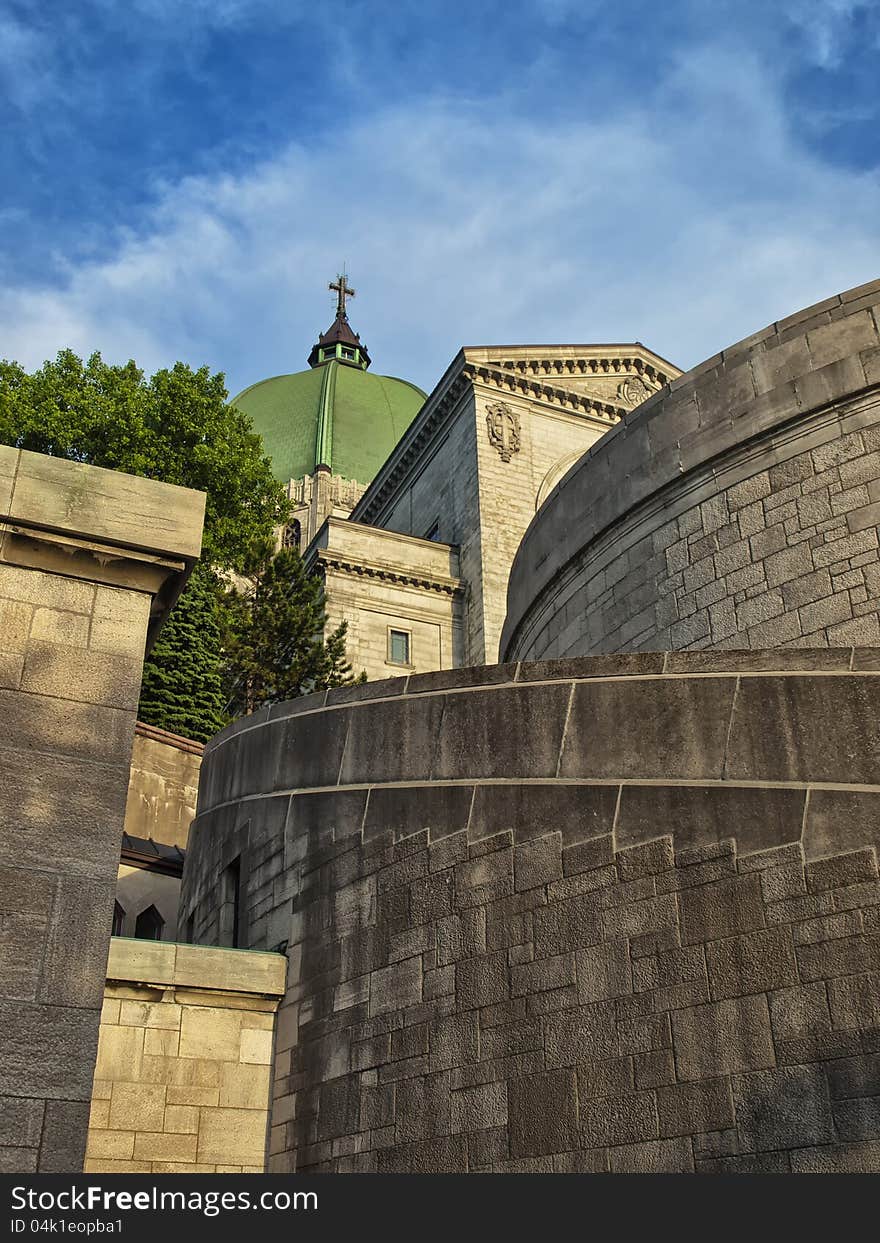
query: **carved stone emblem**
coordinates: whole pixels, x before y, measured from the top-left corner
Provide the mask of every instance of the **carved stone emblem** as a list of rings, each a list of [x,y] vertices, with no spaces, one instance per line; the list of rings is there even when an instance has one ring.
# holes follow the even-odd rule
[[[653,390],[649,388],[641,378],[630,376],[623,380],[618,387],[617,392],[618,398],[625,404],[636,406],[642,403],[651,395]]]
[[[513,454],[520,451],[521,428],[519,415],[505,403],[500,402],[487,405],[486,414],[489,442],[497,448],[503,461],[508,462]]]

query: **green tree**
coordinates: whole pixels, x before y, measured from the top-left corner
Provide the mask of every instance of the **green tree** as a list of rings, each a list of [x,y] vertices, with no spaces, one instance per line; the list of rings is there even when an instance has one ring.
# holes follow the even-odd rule
[[[219,594],[220,585],[214,573],[200,562],[194,568],[186,589],[171,612],[157,639],[144,669],[139,710],[140,719],[155,726],[204,742],[226,723],[220,640]]]
[[[355,681],[345,651],[346,622],[341,623],[325,640],[326,618],[321,581],[308,574],[297,549],[283,549],[270,559],[256,579],[251,593],[230,592],[226,602],[224,647],[227,661],[228,708],[236,715],[253,711],[264,704],[278,702],[319,690]]]
[[[0,443],[152,478],[206,492],[202,561],[207,568],[248,573],[273,544],[274,528],[285,521],[289,504],[247,416],[228,403],[224,376],[178,363],[147,378],[132,360],[121,366],[106,364],[97,352],[85,362],[67,349],[31,375],[15,362],[0,361]],[[148,722],[194,738],[205,739],[225,723],[220,685],[221,652],[218,607],[224,590],[217,576],[197,568],[146,662],[139,715]]]
[[[31,375],[15,362],[0,362],[0,443],[123,471],[205,491],[206,507],[202,558],[210,565],[244,572],[259,549],[285,519],[288,508],[282,485],[274,479],[270,462],[247,416],[228,403],[224,375],[178,362],[171,369],[160,369],[149,380],[133,361],[120,366],[106,364],[97,352],[85,363],[67,349]]]

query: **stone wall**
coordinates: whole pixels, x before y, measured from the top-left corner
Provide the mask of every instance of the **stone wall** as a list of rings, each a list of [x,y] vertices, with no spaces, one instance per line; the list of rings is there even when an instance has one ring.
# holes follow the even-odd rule
[[[184,489],[0,446],[0,822],[0,1170],[73,1172],[81,1169],[137,703],[148,626],[157,626],[199,552],[204,496]]]
[[[640,345],[468,347],[457,356],[398,445],[352,512],[357,521],[423,538],[439,520],[438,539],[460,548],[460,575],[465,589],[463,655],[454,665],[470,665],[498,659],[499,641],[505,616],[508,575],[517,547],[550,485],[633,404],[630,392],[652,389],[679,371]],[[518,422],[518,441],[503,452],[489,437],[487,414],[501,402]]]
[[[264,710],[231,726],[207,745],[181,903],[200,940],[213,938],[228,900],[228,869],[240,875],[240,944],[287,947],[288,983],[277,1026],[269,1169],[328,1171],[623,1171],[880,1170],[880,892],[875,855],[880,833],[880,650],[640,654],[461,670],[338,690]]]
[[[129,787],[125,812],[124,831],[133,837],[146,838],[185,849],[190,825],[195,813],[197,798],[199,771],[203,749],[203,744],[137,721],[132,751]]]
[[[459,576],[459,548],[333,517],[326,521],[308,551],[306,566],[320,572],[325,590],[328,632],[347,622],[346,654],[356,674],[364,670],[370,679],[382,679],[408,672],[389,660],[389,630],[402,630],[410,636],[410,671],[418,673],[462,664],[463,586]]]
[[[190,824],[195,814],[202,744],[141,722],[136,723],[123,830],[129,837],[175,847],[185,852]],[[173,941],[177,940],[177,916],[180,886],[179,868],[175,874],[146,865],[144,860],[132,861],[132,854],[124,850],[117,877],[116,900],[123,912],[120,935],[134,937],[138,915],[152,905],[163,919],[162,939]]]
[[[111,942],[92,1096],[85,1173],[259,1173],[264,1170],[275,1010],[283,993],[286,963],[281,956],[113,938]]]
[[[794,646],[814,647],[880,643],[880,280],[831,298],[758,332],[676,380],[624,418],[559,485],[527,532],[511,572],[502,658],[549,659],[603,651]]]

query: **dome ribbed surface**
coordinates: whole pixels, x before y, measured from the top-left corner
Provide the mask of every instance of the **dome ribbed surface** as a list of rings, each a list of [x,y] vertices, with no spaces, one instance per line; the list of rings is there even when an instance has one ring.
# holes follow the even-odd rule
[[[374,374],[335,360],[307,371],[265,379],[249,387],[231,401],[249,416],[261,437],[277,478],[283,482],[313,474],[318,465],[328,466],[333,474],[365,484],[370,482],[409,426],[427,396],[423,391],[405,380]]]

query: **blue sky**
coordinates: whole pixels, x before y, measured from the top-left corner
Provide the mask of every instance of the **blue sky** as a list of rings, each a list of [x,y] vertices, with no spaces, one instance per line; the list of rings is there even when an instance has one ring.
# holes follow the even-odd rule
[[[639,340],[685,367],[809,302],[880,275],[880,4],[875,0],[645,0],[365,1],[321,6],[274,0],[0,0],[0,354],[34,367],[64,345],[153,368],[181,359],[226,371],[232,393],[261,377],[302,368],[312,340],[333,318],[327,283],[345,263],[358,292],[350,315],[380,370],[431,387],[461,344]]]

